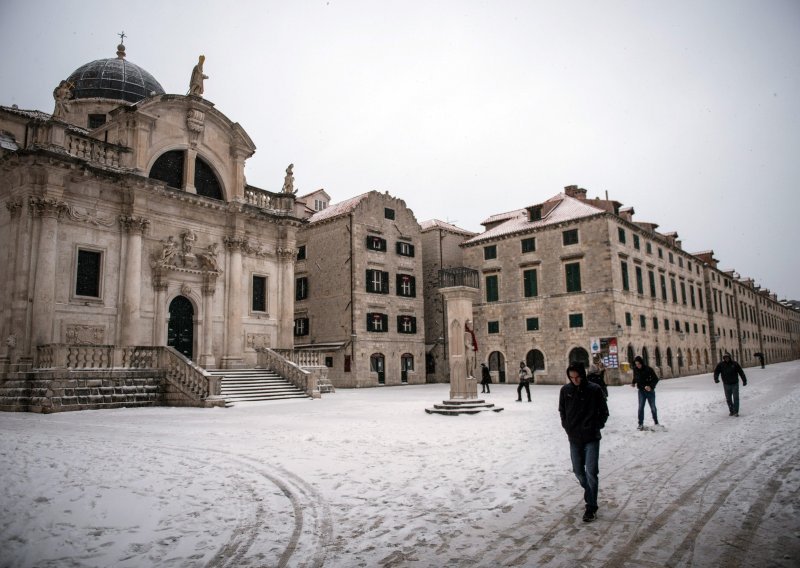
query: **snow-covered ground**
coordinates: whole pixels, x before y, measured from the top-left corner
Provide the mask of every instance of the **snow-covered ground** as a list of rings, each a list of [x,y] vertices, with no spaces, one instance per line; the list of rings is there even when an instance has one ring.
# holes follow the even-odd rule
[[[0,565],[17,567],[272,566],[618,566],[797,566],[800,561],[800,361],[748,370],[749,384],[742,389],[741,417],[729,417],[721,388],[707,375],[661,381],[656,392],[663,431],[636,431],[636,391],[628,386],[610,387],[610,418],[601,443],[601,483],[598,521],[582,523],[582,492],[571,473],[567,441],[557,414],[558,386],[533,386],[534,402],[517,403],[514,385],[494,385],[486,399],[506,408],[500,413],[455,417],[428,415],[423,409],[448,398],[448,384],[337,391],[318,400],[241,404],[231,409],[124,409],[53,414],[0,413]]]

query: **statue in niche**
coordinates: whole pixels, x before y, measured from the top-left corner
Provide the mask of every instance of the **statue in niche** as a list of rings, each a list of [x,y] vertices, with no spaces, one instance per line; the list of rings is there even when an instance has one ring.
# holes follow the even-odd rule
[[[63,118],[70,109],[70,100],[72,97],[72,89],[74,85],[66,80],[62,80],[52,93],[55,100],[55,109],[53,115],[54,118]]]
[[[197,65],[193,68],[190,81],[189,94],[196,96],[202,96],[204,92],[204,80],[210,78],[203,73],[203,66],[205,59],[205,55],[200,55]]]
[[[294,182],[293,171],[293,164],[289,164],[286,170],[286,174],[282,190],[283,193],[287,193],[291,194],[295,192],[293,186]]]

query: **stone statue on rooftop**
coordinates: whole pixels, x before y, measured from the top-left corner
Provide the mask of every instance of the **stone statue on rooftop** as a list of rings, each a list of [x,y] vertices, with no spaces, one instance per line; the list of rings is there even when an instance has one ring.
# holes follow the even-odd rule
[[[286,174],[282,190],[282,192],[292,194],[290,193],[294,193],[294,188],[293,186],[294,182],[293,171],[292,173],[293,168],[293,164],[289,164],[286,170]]]
[[[202,96],[204,92],[204,80],[210,78],[203,73],[203,66],[205,59],[205,55],[200,55],[197,65],[193,68],[190,81],[189,91],[189,95]]]
[[[70,100],[72,97],[72,89],[74,85],[66,80],[62,80],[52,93],[55,100],[55,109],[53,115],[54,118],[63,118],[70,108]]]

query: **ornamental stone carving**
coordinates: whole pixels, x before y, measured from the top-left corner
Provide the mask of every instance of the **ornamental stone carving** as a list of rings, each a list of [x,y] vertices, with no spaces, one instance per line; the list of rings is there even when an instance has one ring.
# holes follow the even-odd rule
[[[124,232],[129,233],[139,233],[144,234],[150,224],[150,220],[145,218],[127,215],[121,215],[117,218],[119,223]]]
[[[99,326],[76,324],[67,324],[64,329],[65,342],[69,344],[92,345],[100,345],[104,344],[105,326]]]
[[[293,261],[296,259],[297,249],[280,247],[275,250],[280,261]]]
[[[219,243],[212,243],[204,249],[196,251],[194,244],[197,239],[196,234],[190,230],[186,230],[179,233],[180,243],[171,235],[161,241],[161,249],[153,254],[150,261],[151,267],[163,273],[173,270],[194,273],[212,274],[218,277],[222,272],[218,263],[218,258]]]
[[[53,217],[60,219],[69,209],[68,205],[64,202],[53,198],[41,197],[29,197],[29,211],[32,216],[37,217]]]
[[[253,350],[260,348],[267,348],[271,346],[270,334],[250,333],[246,333],[246,348]]]
[[[17,198],[6,202],[6,206],[12,218],[19,214],[23,204],[22,198]]]
[[[97,226],[111,227],[114,223],[114,218],[101,218],[96,212],[82,211],[72,206],[68,206],[67,215],[68,213],[69,218],[75,221],[83,222]]]
[[[186,123],[190,142],[192,146],[197,146],[200,136],[204,130],[204,123],[205,115],[202,111],[195,109],[189,109],[186,118]]]

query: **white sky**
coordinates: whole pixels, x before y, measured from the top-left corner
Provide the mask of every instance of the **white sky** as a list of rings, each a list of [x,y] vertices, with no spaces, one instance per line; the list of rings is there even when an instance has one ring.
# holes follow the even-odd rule
[[[53,111],[52,90],[59,81],[90,60],[114,57],[120,31],[125,31],[128,59],[152,73],[168,93],[187,93],[189,75],[199,53],[206,55],[205,97],[246,130],[259,149],[247,166],[248,183],[279,191],[287,164],[294,163],[296,184],[301,193],[324,187],[336,202],[376,188],[404,199],[419,221],[437,217],[476,231],[487,216],[545,200],[572,183],[587,188],[591,197],[605,194],[636,209],[635,219],[658,223],[662,232],[678,231],[687,252],[714,249],[723,269],[734,268],[782,297],[800,299],[800,272],[796,267],[800,126],[800,4],[795,0],[488,2],[462,0],[382,2],[323,1],[285,2],[142,1],[134,4],[85,1],[0,0],[0,104]]]
[[[0,413],[0,567],[194,567],[199,566],[460,567],[696,566],[796,568],[800,555],[799,468],[800,361],[747,369],[748,385],[741,388],[740,417],[729,417],[721,386],[708,374],[660,381],[655,392],[662,431],[636,431],[637,392],[627,385],[609,387],[610,416],[600,444],[599,520],[589,526],[581,522],[583,494],[571,471],[568,443],[557,413],[559,385],[533,385],[533,403],[515,403],[515,385],[492,385],[486,400],[506,408],[501,413],[456,417],[428,415],[423,411],[449,396],[447,384],[343,390],[314,399],[242,404],[226,409],[151,408],[104,410],[54,414]],[[653,424],[646,408],[645,425]]]

